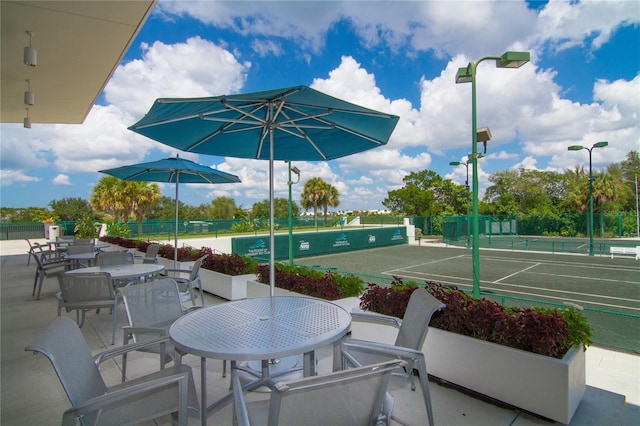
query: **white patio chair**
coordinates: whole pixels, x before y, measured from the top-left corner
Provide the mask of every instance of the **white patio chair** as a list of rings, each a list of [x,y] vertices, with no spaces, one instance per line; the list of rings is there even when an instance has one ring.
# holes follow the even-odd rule
[[[198,287],[200,295],[201,303],[204,307],[204,300],[201,280],[199,272],[202,264],[206,256],[203,256],[195,261],[191,270],[171,269],[165,269],[164,271],[166,275],[173,274],[172,278],[178,283],[180,293],[180,297],[183,303],[190,300],[195,307],[196,296],[194,291],[194,287]],[[187,278],[176,276],[179,274],[189,274]]]
[[[62,425],[74,425],[78,422],[83,425],[108,425],[137,424],[170,414],[177,416],[177,425],[187,425],[187,414],[195,415],[200,412],[190,367],[181,364],[111,387],[106,385],[99,371],[100,363],[129,351],[140,349],[144,344],[151,343],[157,344],[169,337],[160,338],[155,341],[129,345],[112,349],[92,357],[80,329],[73,321],[67,318],[56,318],[44,332],[25,348],[25,350],[41,353],[48,358],[56,372],[72,406],[63,413]]]
[[[400,360],[392,360],[387,362],[291,381],[281,382],[267,381],[271,390],[270,399],[246,403],[237,370],[232,370],[232,380],[234,403],[234,416],[240,425],[303,425],[308,426],[319,425],[375,425],[381,422],[387,423],[393,406],[392,398],[386,393],[391,372],[406,364]]]
[[[142,262],[144,264],[157,264],[158,262],[157,257],[160,246],[159,244],[155,243],[153,243],[148,246],[145,252]]]
[[[56,277],[64,272],[68,269],[70,264],[68,260],[51,258],[47,253],[43,253],[39,244],[34,242],[34,250],[30,251],[30,256],[32,256],[36,263],[36,268],[32,296],[35,296],[39,301],[44,279],[51,276]]]
[[[75,274],[65,274],[57,276],[61,292],[57,294],[58,302],[58,306],[57,315],[60,316],[63,308],[68,312],[76,310],[76,320],[80,328],[83,326],[87,311],[95,309],[99,311],[100,308],[109,308],[113,316],[113,323],[112,340],[111,344],[115,344],[115,335],[117,327],[117,312],[119,297],[115,292],[110,274],[106,273],[79,273]]]
[[[358,367],[364,365],[368,365],[388,359],[403,359],[408,363],[404,376],[410,379],[411,390],[415,390],[415,386],[413,370],[417,367],[425,405],[430,426],[434,425],[425,355],[422,350],[431,317],[435,312],[446,306],[424,289],[415,289],[410,298],[403,319],[372,313],[352,313],[352,320],[390,325],[399,328],[395,344],[391,345],[348,338],[341,341],[338,353],[334,353],[334,363],[342,361],[342,366],[334,365],[334,369],[345,368],[350,365]]]
[[[134,264],[134,257],[132,253],[125,251],[104,251],[97,254],[96,261],[97,265],[102,266],[106,266],[128,264]]]
[[[119,291],[123,299],[128,319],[129,325],[124,327],[124,345],[131,341],[138,342],[161,336],[167,336],[169,328],[182,315],[200,307],[200,306],[184,309],[179,295],[178,286],[174,279],[167,278],[122,288]],[[158,345],[146,347],[141,351],[150,353],[159,354],[160,368],[175,359],[176,363],[180,363],[181,353],[175,351],[174,347],[170,343],[166,345]],[[122,372],[122,380],[125,380],[127,365],[127,355],[123,353]]]

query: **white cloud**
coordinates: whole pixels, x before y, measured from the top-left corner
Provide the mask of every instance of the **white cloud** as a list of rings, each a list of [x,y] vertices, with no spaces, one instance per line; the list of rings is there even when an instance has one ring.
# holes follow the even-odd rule
[[[564,50],[572,47],[590,44],[592,50],[597,50],[610,39],[613,32],[623,25],[637,25],[640,21],[640,15],[638,11],[638,5],[636,1],[583,1],[579,2],[549,1],[539,14],[535,32],[531,36],[532,42],[547,43],[555,50]]]
[[[35,170],[54,166],[60,180],[77,181],[73,173],[94,173],[96,182],[100,175],[95,171],[141,161],[152,151],[174,156],[177,151],[131,132],[126,128],[142,116],[157,97],[207,96],[243,91],[253,65],[240,57],[253,51],[272,58],[284,54],[284,40],[296,41],[296,55],[313,63],[313,53],[322,50],[328,30],[341,20],[355,30],[370,53],[382,45],[410,58],[417,51],[431,51],[448,62],[436,77],[430,69],[418,86],[419,104],[385,94],[376,80],[377,67],[363,65],[355,50],[341,56],[339,64],[313,79],[312,87],[351,102],[401,116],[400,120],[387,146],[326,163],[295,162],[302,172],[301,182],[291,187],[296,201],[306,180],[316,175],[340,189],[343,206],[358,208],[374,207],[411,172],[449,163],[451,152],[457,157],[469,149],[471,121],[471,85],[455,85],[456,70],[484,54],[514,47],[532,50],[532,62],[517,70],[497,69],[489,60],[479,66],[477,77],[478,126],[489,126],[493,134],[487,158],[480,160],[479,176],[482,187],[488,183],[490,161],[501,160],[500,167],[546,167],[561,170],[586,161],[584,153],[567,153],[567,145],[578,144],[589,146],[599,140],[609,140],[609,147],[594,152],[594,166],[622,160],[628,151],[640,147],[640,97],[628,95],[640,93],[640,74],[631,80],[595,81],[591,103],[570,101],[556,81],[556,70],[540,68],[537,56],[550,46],[556,50],[587,44],[595,51],[620,27],[639,23],[636,2],[548,2],[539,13],[528,8],[524,0],[503,2],[395,2],[392,7],[380,7],[380,2],[271,2],[267,8],[263,2],[160,2],[156,11],[171,20],[182,14],[193,15],[207,24],[235,31],[243,36],[247,44],[235,44],[232,39],[213,42],[197,36],[172,44],[159,41],[143,46],[143,57],[120,65],[103,93],[107,104],[94,107],[83,125],[37,125],[28,132],[19,125],[1,125],[2,185],[40,180],[30,175]],[[197,186],[207,201],[223,193],[236,198],[246,207],[268,197],[268,161],[225,158],[180,154],[239,176],[243,183],[223,186]],[[285,198],[288,194],[286,162],[275,162],[275,196]],[[464,181],[464,167],[450,171],[459,183]]]
[[[158,41],[150,45],[143,45],[143,57],[119,66],[110,82],[105,89],[106,100],[132,115],[138,117],[147,112],[156,98],[165,97],[200,97],[239,92],[244,85],[247,73],[251,66],[249,62],[239,63],[233,53],[197,36],[188,39],[185,43],[168,44]]]
[[[55,185],[71,185],[71,182],[69,176],[64,174],[59,174],[50,181]]]
[[[38,182],[42,179],[35,177],[29,176],[25,174],[19,170],[12,170],[0,169],[0,186],[6,186],[11,185],[16,183],[27,182]]]

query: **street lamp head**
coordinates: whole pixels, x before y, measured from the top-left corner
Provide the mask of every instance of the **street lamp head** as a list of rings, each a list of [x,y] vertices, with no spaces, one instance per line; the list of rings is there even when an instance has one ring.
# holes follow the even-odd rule
[[[456,75],[456,84],[463,83],[467,83],[472,82],[473,77],[472,76],[469,67],[462,67],[464,68],[459,68]]]
[[[292,172],[299,176],[300,175],[300,171],[297,167],[293,166],[291,169]]]
[[[477,128],[477,141],[480,142],[486,142],[492,139],[492,135],[489,128],[487,127]]]
[[[457,166],[462,164],[461,162],[457,161],[453,161],[448,164],[451,166]]]
[[[528,52],[508,51],[503,54],[500,59],[496,61],[496,66],[499,68],[518,68],[530,61],[530,53]]]
[[[608,146],[608,142],[606,141],[600,141],[602,142],[598,142],[593,145],[593,148],[599,148]]]
[[[568,149],[570,151],[578,151],[584,149],[585,149],[585,147],[578,145],[571,145],[573,146],[569,146]]]

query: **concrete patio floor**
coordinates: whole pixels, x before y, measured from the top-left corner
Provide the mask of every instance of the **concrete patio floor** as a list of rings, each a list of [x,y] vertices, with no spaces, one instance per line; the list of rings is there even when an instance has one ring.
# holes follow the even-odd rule
[[[24,347],[43,331],[56,316],[56,294],[58,287],[56,278],[45,279],[41,299],[37,301],[31,296],[35,267],[33,262],[27,267],[26,241],[0,241],[0,248],[0,324],[1,328],[0,355],[1,402],[0,421],[2,425],[52,425],[60,423],[63,411],[70,405],[56,375],[45,356],[25,352]],[[587,391],[571,422],[571,426],[592,425],[625,425],[640,424],[640,356],[592,347],[587,352]],[[500,406],[431,381],[431,390],[435,421],[439,425],[546,425],[552,422],[511,407]],[[394,413],[404,424],[423,425],[427,423],[419,387],[412,393],[404,380],[393,378],[390,390],[396,402]],[[104,310],[98,314],[90,312],[82,331],[93,354],[111,347],[112,316]],[[228,393],[229,378],[222,379],[222,361],[208,360],[207,365],[207,385],[210,402]],[[129,361],[128,371],[136,376],[158,369],[157,357],[136,353]],[[120,359],[104,363],[100,370],[108,384],[117,384],[120,379]],[[232,408],[228,407],[210,417],[208,423],[212,425],[231,425]],[[318,353],[320,374],[331,371],[331,348],[323,348]],[[182,361],[193,368],[194,380],[199,391],[200,364],[198,358],[188,355]],[[118,311],[118,326],[126,323],[124,309]],[[223,300],[207,295],[206,304],[223,303]],[[265,398],[265,394],[253,392],[250,398]],[[122,332],[119,328],[116,338],[116,344],[122,341]],[[167,418],[150,424],[167,424]],[[198,419],[191,419],[190,424],[198,424]],[[75,314],[70,312],[69,317],[75,320]]]

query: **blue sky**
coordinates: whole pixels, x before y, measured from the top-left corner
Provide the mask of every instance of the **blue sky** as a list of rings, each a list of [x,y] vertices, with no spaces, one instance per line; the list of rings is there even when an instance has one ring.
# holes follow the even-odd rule
[[[640,149],[640,3],[636,1],[543,2],[507,1],[416,1],[412,2],[338,1],[249,2],[245,1],[160,1],[83,125],[37,125],[25,130],[21,124],[1,124],[1,206],[6,207],[47,206],[51,200],[72,197],[89,198],[93,186],[103,175],[98,170],[173,156],[176,150],[126,130],[142,117],[157,97],[194,97],[246,92],[305,84],[351,102],[401,116],[389,143],[384,147],[329,162],[294,162],[301,171],[301,183],[292,187],[296,201],[306,179],[318,176],[340,189],[342,209],[380,209],[388,191],[402,187],[402,178],[411,172],[430,169],[461,184],[465,182],[465,167],[449,167],[449,161],[465,161],[471,146],[471,84],[455,84],[455,70],[482,57],[499,55],[508,50],[529,50],[533,60],[518,70],[497,69],[490,60],[478,66],[478,126],[489,126],[493,134],[486,157],[479,162],[480,192],[485,192],[490,174],[510,167],[560,171],[589,163],[587,152],[567,152],[568,145],[591,145],[597,141],[608,140],[609,147],[593,151],[594,169],[623,160],[629,151]],[[268,197],[267,162],[181,153],[182,157],[240,176],[241,185],[181,185],[180,200],[191,205],[207,203],[219,196],[229,196],[245,208]],[[286,163],[275,163],[275,196],[287,197]],[[161,184],[163,195],[174,197],[174,186]]]

